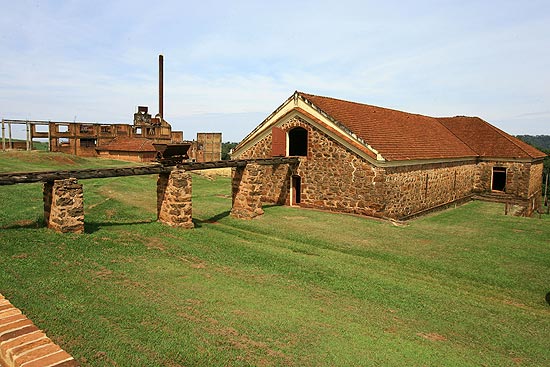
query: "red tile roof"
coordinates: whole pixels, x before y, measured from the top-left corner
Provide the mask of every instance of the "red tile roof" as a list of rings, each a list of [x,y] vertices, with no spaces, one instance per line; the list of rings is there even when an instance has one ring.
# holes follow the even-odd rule
[[[458,116],[449,118],[437,118],[441,123],[482,157],[528,158],[536,159],[545,157],[547,155],[526,143],[508,134],[477,117],[472,117]]]
[[[116,137],[107,144],[102,145],[97,147],[96,150],[111,151],[140,152],[155,152],[156,150],[153,145],[153,141],[149,139],[142,138],[128,137]]]
[[[407,160],[424,159],[481,157],[526,158],[543,158],[545,154],[498,129],[478,118],[468,117],[437,118],[415,114],[348,101],[296,92],[303,98],[325,113],[359,137],[375,149],[387,160]]]
[[[473,157],[478,156],[475,152],[455,136],[436,119],[431,117],[358,103],[331,98],[299,93],[301,95],[334,119],[346,127],[375,149],[387,160],[402,160]]]

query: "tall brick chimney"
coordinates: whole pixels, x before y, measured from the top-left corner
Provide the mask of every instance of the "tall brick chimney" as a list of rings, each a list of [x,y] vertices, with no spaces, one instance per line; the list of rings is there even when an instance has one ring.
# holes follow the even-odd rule
[[[159,114],[161,118],[162,120],[164,116],[163,109],[163,56],[161,53],[159,56]]]

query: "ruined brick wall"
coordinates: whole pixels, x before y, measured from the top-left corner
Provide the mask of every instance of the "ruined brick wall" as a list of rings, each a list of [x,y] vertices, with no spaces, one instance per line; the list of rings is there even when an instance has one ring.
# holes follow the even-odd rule
[[[531,163],[494,161],[483,161],[478,163],[478,171],[476,177],[476,190],[479,192],[491,192],[492,179],[493,171],[493,167],[502,167],[506,168],[506,178],[505,193],[509,194],[521,199],[528,199],[531,188],[530,175],[531,177]]]
[[[136,162],[151,162],[155,161],[156,156],[156,152],[130,152],[116,151],[118,152],[110,151],[99,151],[99,157],[107,159],[121,160],[125,161]]]
[[[385,202],[385,216],[397,218],[411,215],[422,211],[468,197],[474,192],[474,180],[477,170],[476,163],[472,161],[466,162],[440,163],[386,168],[386,188],[384,196]]]

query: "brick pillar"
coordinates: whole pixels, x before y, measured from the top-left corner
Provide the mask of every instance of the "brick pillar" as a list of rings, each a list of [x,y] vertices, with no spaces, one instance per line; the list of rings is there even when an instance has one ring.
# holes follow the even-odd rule
[[[192,181],[191,174],[184,170],[174,169],[170,174],[160,173],[157,182],[157,211],[158,221],[167,225],[185,228],[193,228],[192,215]]]
[[[237,167],[233,173],[232,186],[232,194],[233,204],[231,214],[233,217],[241,219],[251,219],[263,214],[261,199],[261,193],[263,177],[263,172],[261,168],[258,164],[249,163],[244,167]]]
[[[83,187],[74,177],[69,179],[59,180],[44,183],[43,195],[44,201],[44,218],[47,227],[61,233],[84,233],[84,227]]]

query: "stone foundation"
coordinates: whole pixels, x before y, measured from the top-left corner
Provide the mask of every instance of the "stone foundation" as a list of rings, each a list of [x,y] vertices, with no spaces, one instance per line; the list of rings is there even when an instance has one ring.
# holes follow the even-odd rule
[[[43,196],[44,194],[44,219],[47,227],[61,233],[84,233],[84,227],[83,187],[74,177],[69,179],[59,180],[44,183]]]
[[[262,206],[262,189],[264,177],[264,171],[260,165],[250,163],[243,167],[238,167],[234,169],[232,183],[232,199],[233,203],[231,212],[231,216],[242,219],[252,219],[264,213]]]
[[[175,169],[169,174],[165,173],[159,174],[157,185],[157,211],[158,221],[171,226],[185,228],[189,229],[194,227],[192,219],[192,181],[191,174],[184,170]]]

